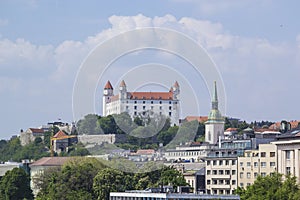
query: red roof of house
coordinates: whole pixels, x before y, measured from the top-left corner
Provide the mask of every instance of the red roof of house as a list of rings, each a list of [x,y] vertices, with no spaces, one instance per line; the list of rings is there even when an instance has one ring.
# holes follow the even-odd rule
[[[274,130],[279,130],[280,128],[281,122],[277,122],[275,123],[271,125],[270,125],[269,129]],[[300,121],[296,120],[295,121],[291,121],[289,122],[291,125],[291,129],[297,128],[298,126],[298,124]]]
[[[236,131],[239,129],[237,128],[227,128],[225,131],[231,132]]]
[[[112,85],[111,85],[110,81],[107,81],[106,85],[105,85],[104,89],[113,89]]]
[[[44,133],[44,130],[43,129],[35,128],[29,128],[29,130],[33,133]]]
[[[196,120],[201,123],[202,123],[208,120],[208,117],[206,116],[188,116],[184,119],[189,122],[192,121]]]
[[[44,157],[36,161],[29,165],[32,166],[61,166],[72,158],[73,157]]]
[[[58,131],[53,137],[55,138],[59,138],[67,136],[62,130]]]
[[[137,150],[136,154],[140,155],[153,154],[155,153],[155,150],[151,149],[139,149],[141,150]]]

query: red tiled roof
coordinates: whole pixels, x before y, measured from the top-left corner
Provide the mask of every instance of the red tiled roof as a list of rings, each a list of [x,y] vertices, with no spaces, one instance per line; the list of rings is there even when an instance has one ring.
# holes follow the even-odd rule
[[[140,155],[153,154],[155,153],[155,150],[151,149],[139,149],[141,150],[137,150],[136,154]]]
[[[189,122],[192,121],[196,120],[201,123],[202,123],[208,120],[208,117],[206,116],[188,116],[184,119]]]
[[[35,128],[29,128],[29,130],[33,133],[44,133],[44,130],[43,129]]]
[[[61,166],[72,158],[73,157],[44,157],[36,161],[29,165],[32,166]]]
[[[149,100],[173,100],[173,93],[171,92],[129,92],[129,95],[130,99]]]
[[[59,138],[67,136],[62,130],[58,131],[53,137],[55,138]]]
[[[119,95],[115,95],[110,97],[111,101],[115,101],[119,99]]]
[[[233,131],[237,131],[239,129],[237,128],[228,128],[224,131],[232,132]]]
[[[104,89],[113,89],[112,85],[111,85],[110,81],[108,81],[105,86]]]
[[[271,125],[270,125],[269,129],[274,130],[279,130],[280,128],[281,122],[277,122],[275,123]],[[295,121],[291,121],[289,122],[291,125],[291,129],[297,128],[298,126],[298,124],[300,121],[296,120]]]

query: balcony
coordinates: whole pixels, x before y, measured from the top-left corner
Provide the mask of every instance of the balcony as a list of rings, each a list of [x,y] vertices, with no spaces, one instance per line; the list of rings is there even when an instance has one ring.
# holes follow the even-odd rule
[[[215,184],[217,185],[212,185],[210,186],[212,190],[213,189],[231,189],[231,185],[219,184]]]

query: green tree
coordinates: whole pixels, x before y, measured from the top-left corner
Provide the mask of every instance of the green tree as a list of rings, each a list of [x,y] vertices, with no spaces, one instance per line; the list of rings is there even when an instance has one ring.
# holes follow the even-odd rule
[[[84,119],[79,120],[77,124],[77,129],[80,135],[81,134],[98,134],[100,133],[98,129],[97,128],[98,124],[99,116],[95,114],[89,114],[85,116]]]
[[[0,197],[3,197],[3,199],[10,200],[12,200],[33,199],[33,196],[32,191],[30,187],[30,178],[28,174],[22,169],[18,168],[15,168],[11,170],[6,172],[5,174],[2,178],[0,184]]]
[[[282,181],[282,175],[278,173],[274,173],[274,174],[263,177],[259,176],[254,183],[246,188],[247,189],[241,188],[237,188],[236,193],[240,196],[242,200],[297,200],[300,194],[299,193],[299,189],[296,183],[296,181],[295,177],[287,176],[286,175],[285,181]]]

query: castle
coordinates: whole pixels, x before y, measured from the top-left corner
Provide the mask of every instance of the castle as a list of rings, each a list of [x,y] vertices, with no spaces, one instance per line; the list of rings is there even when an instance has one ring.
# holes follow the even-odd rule
[[[179,117],[180,99],[179,101],[180,88],[177,80],[168,92],[131,92],[127,91],[126,81],[122,80],[119,86],[118,94],[114,95],[114,90],[109,80],[106,84],[103,91],[103,116],[114,114],[119,114],[123,112],[127,112],[132,118],[138,117],[145,118],[154,114],[163,115],[169,118],[172,125],[174,124],[177,125],[179,124]]]

